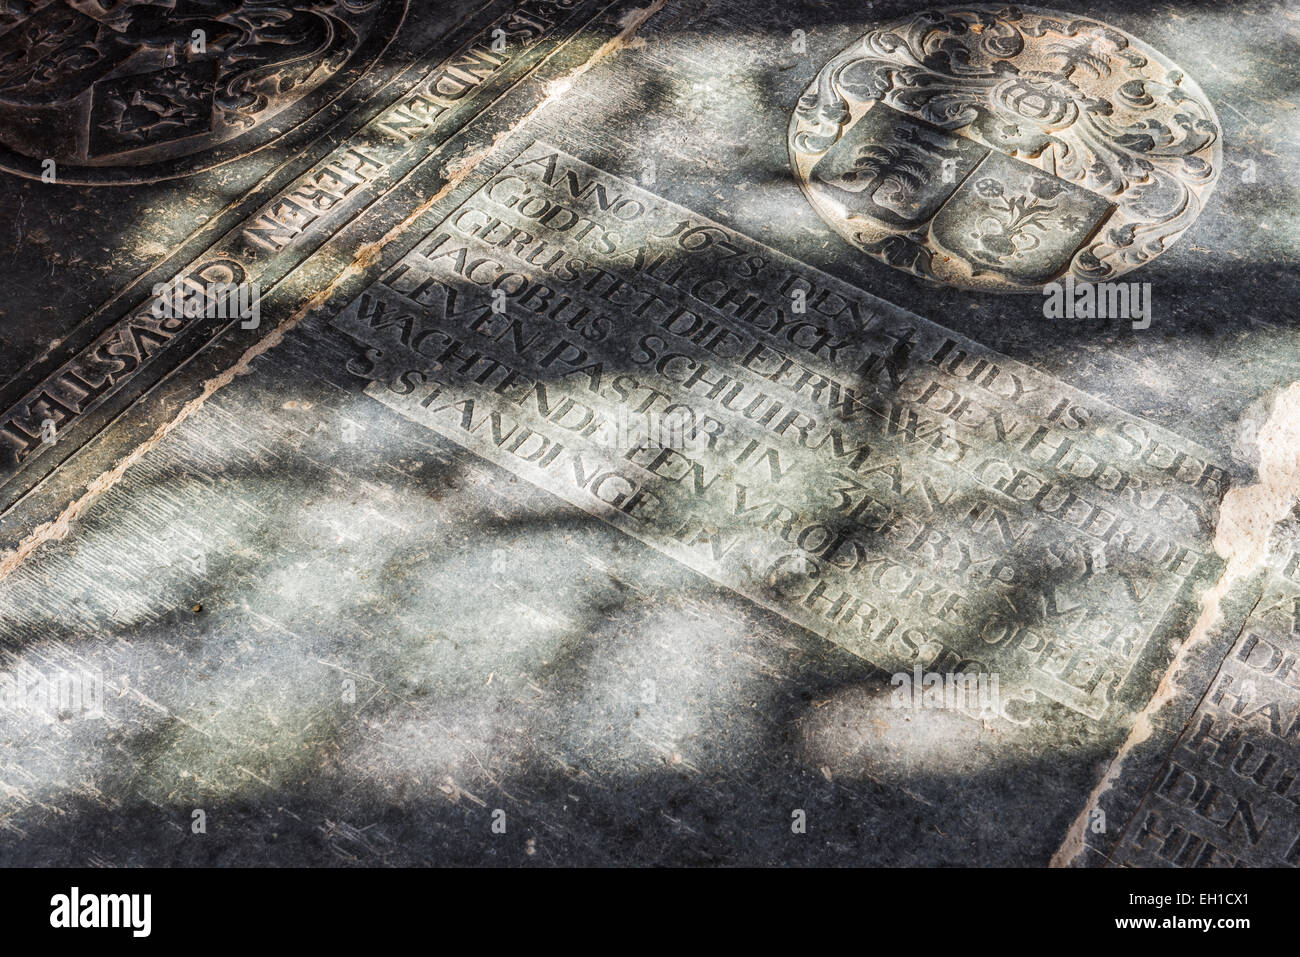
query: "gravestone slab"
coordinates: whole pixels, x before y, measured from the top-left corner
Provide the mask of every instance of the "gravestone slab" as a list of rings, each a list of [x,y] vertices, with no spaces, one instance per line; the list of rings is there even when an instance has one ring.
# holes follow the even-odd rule
[[[737,3],[506,1],[483,4],[291,4],[264,22],[230,9],[196,26],[130,3],[110,16],[45,3],[0,17],[0,185],[13,208],[0,395],[0,864],[735,864],[1296,866],[1295,565],[1292,384],[1300,380],[1294,320],[1275,306],[1294,290],[1294,205],[1280,200],[1295,129],[1267,84],[1290,60],[1279,10],[1251,3],[1229,18],[1196,4],[1169,11],[1062,2],[1062,11]],[[1150,324],[1048,315],[1041,285],[1119,277],[1150,283]],[[166,312],[159,291],[257,285],[257,315]],[[89,43],[94,57],[58,78],[39,67]],[[1258,68],[1220,75],[1223,48],[1251,51]],[[1043,115],[1017,132],[990,103]],[[1105,176],[1116,146],[1133,183]],[[1083,110],[1069,134],[1048,109]],[[1251,158],[1268,188],[1231,171]],[[43,158],[68,178],[42,181]]]

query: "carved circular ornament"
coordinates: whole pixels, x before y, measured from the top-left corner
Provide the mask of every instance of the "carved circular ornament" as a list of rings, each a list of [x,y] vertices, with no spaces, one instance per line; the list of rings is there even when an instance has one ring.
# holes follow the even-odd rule
[[[152,0],[0,1],[0,168],[38,179],[53,159],[57,182],[88,184],[148,182],[192,173],[227,162],[281,137],[362,76],[397,32],[406,11],[406,0],[302,0],[280,4],[256,0],[209,0],[171,5]]]
[[[1109,281],[1155,258],[1193,223],[1213,188],[1221,163],[1220,127],[1214,110],[1196,83],[1164,56],[1120,30],[1091,19],[1027,7],[968,6],[916,13],[873,29],[828,62],[799,100],[788,131],[791,160],[802,190],[822,218],[851,244],[888,264],[948,285],[988,291],[1033,291],[1070,273],[1079,281]]]

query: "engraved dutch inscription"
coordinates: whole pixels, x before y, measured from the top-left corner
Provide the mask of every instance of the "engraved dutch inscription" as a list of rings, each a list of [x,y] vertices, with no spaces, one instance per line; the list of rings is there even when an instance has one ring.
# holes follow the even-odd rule
[[[1009,713],[1041,696],[1098,720],[1108,713],[1180,595],[1220,564],[1207,540],[1225,473],[1192,445],[538,142],[455,210],[399,264],[333,321],[365,350],[357,370],[373,379],[367,394],[777,612],[884,667],[999,673]],[[686,446],[615,442],[620,416],[671,414],[687,422]]]

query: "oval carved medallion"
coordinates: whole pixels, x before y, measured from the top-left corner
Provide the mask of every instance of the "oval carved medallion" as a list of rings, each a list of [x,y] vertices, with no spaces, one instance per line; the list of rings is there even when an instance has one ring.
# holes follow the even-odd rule
[[[1195,82],[1167,58],[1122,31],[1092,19],[1026,7],[968,6],[914,14],[873,29],[828,62],[800,99],[789,126],[788,145],[793,168],[804,193],[825,222],[853,245],[888,264],[948,285],[992,291],[1033,291],[1070,273],[1078,281],[1107,281],[1157,257],[1193,223],[1213,188],[1221,163],[1221,130],[1214,110]]]

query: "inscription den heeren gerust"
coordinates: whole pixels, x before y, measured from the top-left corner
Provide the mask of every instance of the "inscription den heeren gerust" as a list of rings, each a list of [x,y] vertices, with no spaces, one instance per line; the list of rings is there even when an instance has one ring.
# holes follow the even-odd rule
[[[1132,677],[1147,681],[1166,650],[1153,638],[1195,581],[1220,567],[1208,540],[1225,474],[1191,444],[539,142],[507,164],[332,322],[365,348],[353,370],[372,379],[367,394],[791,620],[888,669],[923,667],[999,673],[1006,717],[1019,721],[1040,695],[1099,720]],[[691,440],[684,449],[615,442],[619,417],[652,413],[685,416]]]

